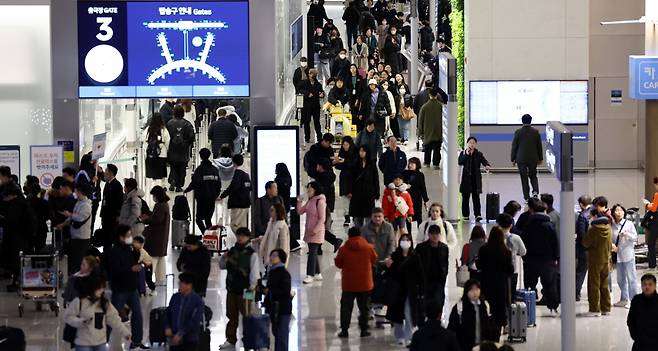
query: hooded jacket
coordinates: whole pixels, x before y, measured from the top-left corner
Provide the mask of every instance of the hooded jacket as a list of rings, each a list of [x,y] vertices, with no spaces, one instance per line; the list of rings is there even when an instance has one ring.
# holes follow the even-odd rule
[[[377,257],[374,247],[370,244],[361,236],[356,236],[348,239],[339,250],[335,260],[336,267],[342,270],[342,288],[343,292],[367,292],[372,290],[374,286],[373,280],[372,267],[376,263]]]
[[[134,189],[125,195],[120,212],[118,223],[124,225],[131,226],[132,236],[137,236],[142,234],[144,227],[140,220],[142,201],[141,203],[141,198],[145,195],[143,191],[138,189]]]
[[[95,346],[103,344],[107,342],[107,328],[108,326],[115,330],[122,336],[127,336],[131,334],[130,332],[122,322],[115,307],[108,301],[104,312],[99,299],[93,302],[87,298],[80,299],[76,297],[68,306],[64,314],[64,322],[77,329],[75,344],[78,346]],[[101,329],[96,327],[99,320],[100,320]]]
[[[557,234],[549,216],[544,213],[537,213],[529,216],[528,221],[521,235],[521,237],[526,247],[527,251],[526,255],[523,257],[524,261],[544,262],[549,261],[553,262],[559,260],[559,248]]]
[[[220,157],[213,160],[213,165],[217,168],[219,172],[220,180],[224,182],[228,182],[232,180],[235,170],[231,157]]]
[[[588,259],[588,266],[597,266],[608,263],[611,257],[612,243],[612,231],[607,217],[600,217],[593,220],[582,242],[583,246],[587,249]]]

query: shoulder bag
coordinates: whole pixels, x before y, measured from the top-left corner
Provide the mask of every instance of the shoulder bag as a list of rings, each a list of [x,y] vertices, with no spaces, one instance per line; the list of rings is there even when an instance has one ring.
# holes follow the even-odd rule
[[[624,220],[618,232],[618,236],[616,241],[615,244],[616,248],[617,246],[617,250],[619,249],[618,247],[621,235],[622,230],[624,227],[627,221],[628,220]],[[617,263],[618,259],[618,253],[616,252],[611,252],[611,262],[613,266]]]

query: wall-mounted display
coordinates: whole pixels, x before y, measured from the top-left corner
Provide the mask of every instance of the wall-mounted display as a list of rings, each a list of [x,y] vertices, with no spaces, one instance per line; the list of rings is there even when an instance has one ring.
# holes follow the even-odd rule
[[[469,112],[471,125],[520,125],[522,115],[529,114],[533,117],[532,124],[542,125],[551,120],[559,121],[565,124],[588,124],[588,81],[471,81],[469,93]]]
[[[78,1],[79,92],[79,97],[84,98],[166,97],[249,97],[249,17],[247,0],[224,1],[152,2]]]

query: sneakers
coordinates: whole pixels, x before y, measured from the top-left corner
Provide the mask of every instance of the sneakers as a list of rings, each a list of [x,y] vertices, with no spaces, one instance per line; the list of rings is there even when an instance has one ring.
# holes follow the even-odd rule
[[[334,255],[339,250],[343,242],[343,240],[337,238],[335,243],[334,246]]]
[[[317,274],[313,277],[314,282],[315,281],[322,281],[323,279],[322,275],[319,273]]]
[[[341,332],[339,332],[337,336],[340,338],[348,338],[349,336],[349,334],[347,330],[341,330]]]
[[[607,311],[600,313],[604,316],[606,316],[610,315],[610,312],[609,311]]]
[[[479,223],[481,222],[483,218],[481,217],[483,216],[477,216],[475,219],[476,222]]]
[[[627,300],[621,300],[613,305],[615,306],[613,307],[626,307],[629,303],[629,301]]]
[[[219,349],[222,350],[234,350],[235,348],[235,344],[233,344],[228,341],[227,341],[220,345]]]
[[[310,284],[310,283],[314,282],[314,278],[312,276],[308,276],[308,275],[302,280],[303,284]]]

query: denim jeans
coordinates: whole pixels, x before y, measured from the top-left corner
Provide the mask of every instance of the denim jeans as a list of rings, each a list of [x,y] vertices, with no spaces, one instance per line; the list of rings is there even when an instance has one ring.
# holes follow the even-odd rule
[[[399,117],[398,121],[401,138],[404,141],[408,141],[410,137],[410,128],[411,120],[407,121]]]
[[[100,344],[102,345],[92,346],[77,346],[75,347],[75,351],[107,351],[107,345],[105,344]]]
[[[321,248],[321,244],[312,243],[308,243],[308,249],[309,251],[307,265],[307,276],[313,276],[316,274],[320,273],[318,254],[318,250]]]
[[[288,351],[289,338],[290,328],[290,323],[291,315],[279,315],[276,320],[272,319],[271,321],[272,331],[275,341],[275,346],[274,351]]]
[[[122,309],[126,304],[130,308],[131,314],[131,326],[132,344],[138,344],[142,343],[143,335],[143,321],[142,312],[139,294],[137,290],[125,292],[112,291],[111,300],[113,306],[118,310]]]
[[[619,262],[616,264],[617,274],[617,279],[621,292],[621,300],[630,301],[634,296],[638,294],[638,288],[636,274],[635,259],[627,262]]]
[[[413,332],[413,326],[411,313],[410,302],[408,296],[405,301],[404,312],[404,318],[403,323],[394,323],[394,335],[397,340],[404,340],[408,342],[411,341],[412,336]]]

